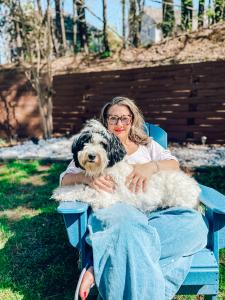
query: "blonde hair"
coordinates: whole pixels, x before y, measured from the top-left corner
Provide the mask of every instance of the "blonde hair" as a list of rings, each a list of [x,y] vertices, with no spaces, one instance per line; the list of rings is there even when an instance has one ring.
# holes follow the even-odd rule
[[[145,132],[144,129],[144,121],[143,116],[141,112],[135,103],[134,100],[128,99],[130,98],[124,97],[119,96],[114,98],[109,102],[105,104],[101,111],[100,118],[100,120],[105,127],[107,127],[107,117],[108,111],[112,106],[117,105],[123,105],[127,107],[131,113],[132,117],[132,125],[129,134],[129,139],[135,143],[144,145],[148,144],[151,140]]]

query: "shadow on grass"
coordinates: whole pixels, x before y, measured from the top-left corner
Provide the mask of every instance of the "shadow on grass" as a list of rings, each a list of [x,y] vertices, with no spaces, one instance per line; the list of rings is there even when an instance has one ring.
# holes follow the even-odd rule
[[[7,242],[2,250],[0,250],[0,288],[8,288],[12,291],[18,292],[22,295],[24,300],[33,299],[72,299],[78,274],[77,266],[76,262],[78,258],[77,251],[68,245],[68,240],[65,234],[64,226],[58,214],[43,213],[30,219],[26,218],[16,222],[7,222],[13,235]]]
[[[21,294],[23,300],[44,299],[73,299],[74,290],[78,277],[78,270],[77,266],[78,254],[76,250],[70,246],[68,240],[62,218],[56,211],[57,203],[49,199],[53,189],[58,185],[59,175],[65,168],[65,164],[50,164],[48,169],[40,171],[40,164],[35,167],[28,167],[23,164],[17,163],[16,167],[9,164],[5,173],[7,176],[7,171],[12,173],[13,180],[2,175],[0,179],[0,189],[1,193],[0,204],[0,209],[2,213],[0,217],[0,223],[6,234],[10,233],[3,246],[0,250],[0,287],[4,294],[4,289],[8,289],[17,294]],[[33,216],[27,215],[17,216],[13,219],[6,214],[4,216],[4,209],[9,211],[21,207],[27,209],[38,210],[37,215]],[[42,177],[42,185],[36,185],[32,182],[32,176],[38,175]],[[30,183],[22,184],[20,179],[30,179]],[[12,300],[7,295],[1,294],[4,300]],[[20,174],[17,179],[16,175]]]
[[[45,165],[49,168],[40,171],[39,169],[43,167],[44,163],[42,162],[30,162],[14,161],[16,162],[11,162],[6,165],[5,172],[0,172],[0,211],[7,209],[14,209],[17,207],[22,206],[27,208],[38,209],[53,208],[57,206],[54,201],[49,199],[52,193],[52,190],[58,185],[59,179],[59,175],[66,167],[67,163],[56,163]],[[41,182],[35,183],[36,177],[41,178]],[[26,183],[23,183],[22,180],[26,180]]]

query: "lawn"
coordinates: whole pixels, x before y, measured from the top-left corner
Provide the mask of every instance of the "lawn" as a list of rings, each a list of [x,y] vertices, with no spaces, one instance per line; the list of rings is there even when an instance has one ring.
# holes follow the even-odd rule
[[[62,162],[53,163],[37,161],[13,161],[5,164],[1,163],[0,168],[0,264],[0,299],[6,300],[51,299],[73,299],[73,295],[78,275],[77,265],[78,253],[69,245],[61,216],[56,211],[57,203],[49,199],[52,191],[58,184],[59,175],[65,168],[68,163]],[[216,188],[225,194],[225,168],[199,168],[193,171],[199,182]],[[221,254],[220,287],[220,300],[225,299],[225,250]],[[185,297],[181,296],[176,299],[195,299],[195,297]]]

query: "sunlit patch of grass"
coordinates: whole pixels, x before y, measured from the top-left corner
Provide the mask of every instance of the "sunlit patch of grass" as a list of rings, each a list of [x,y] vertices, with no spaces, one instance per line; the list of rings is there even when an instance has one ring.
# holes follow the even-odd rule
[[[12,162],[8,162],[5,166],[0,168],[0,178],[1,182],[5,182],[9,181],[13,183],[18,183],[23,179],[27,178],[36,172],[39,165],[38,161],[10,161]]]
[[[21,219],[27,217],[25,218],[30,218],[37,215],[43,211],[39,210],[35,210],[21,206],[19,206],[14,209],[7,209],[3,211],[0,211],[0,217],[2,216],[7,218],[8,220],[13,221],[17,221]]]
[[[7,289],[2,288],[4,289],[0,289],[0,299],[5,300],[23,300],[24,298],[24,296],[19,293],[16,292],[11,290],[12,289],[6,288]]]
[[[13,237],[14,234],[13,233],[10,229],[8,225],[8,223],[6,217],[2,217],[1,219],[0,217],[0,249],[4,248],[5,245],[10,238]]]

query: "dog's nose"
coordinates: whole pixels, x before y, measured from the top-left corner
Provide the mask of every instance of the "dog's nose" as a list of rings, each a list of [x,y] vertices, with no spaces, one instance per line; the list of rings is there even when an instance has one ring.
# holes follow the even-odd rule
[[[93,160],[97,157],[96,156],[95,154],[88,154],[88,159],[91,161],[95,161]]]

